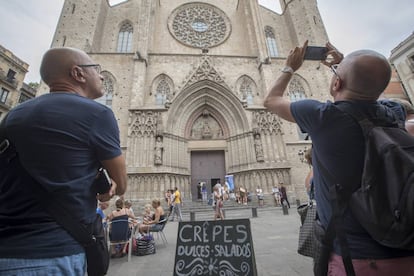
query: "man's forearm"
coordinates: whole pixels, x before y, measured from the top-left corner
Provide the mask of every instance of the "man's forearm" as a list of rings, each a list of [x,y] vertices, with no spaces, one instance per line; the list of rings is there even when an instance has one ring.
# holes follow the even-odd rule
[[[117,184],[116,193],[118,195],[122,195],[125,193],[127,186],[127,177],[125,160],[122,154],[119,156],[114,158],[110,160],[101,161],[104,167],[107,169],[110,176]]]
[[[292,77],[292,73],[286,72],[282,72],[281,74],[272,86],[269,91],[266,97],[264,102],[264,106],[270,111],[278,115],[282,118],[293,122],[294,120],[290,112],[290,105],[289,101],[283,98],[284,93]]]
[[[284,92],[286,89],[292,77],[292,73],[284,72],[285,73],[281,73],[281,74],[275,82],[272,87],[269,91],[267,98],[272,97],[283,97]]]

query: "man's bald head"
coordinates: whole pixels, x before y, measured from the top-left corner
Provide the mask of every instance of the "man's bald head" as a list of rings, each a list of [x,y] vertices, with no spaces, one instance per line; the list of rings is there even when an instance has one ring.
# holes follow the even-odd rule
[[[377,99],[387,86],[391,77],[391,67],[387,59],[383,55],[371,50],[359,50],[350,54],[341,62],[339,70],[341,73],[341,77],[345,83],[344,88],[350,90],[355,94],[361,96],[361,98]]]
[[[70,80],[70,73],[71,69],[74,65],[87,63],[89,59],[90,59],[86,53],[78,49],[70,48],[52,48],[45,53],[43,57],[41,65],[40,70],[41,77],[44,82],[49,85],[57,81]]]

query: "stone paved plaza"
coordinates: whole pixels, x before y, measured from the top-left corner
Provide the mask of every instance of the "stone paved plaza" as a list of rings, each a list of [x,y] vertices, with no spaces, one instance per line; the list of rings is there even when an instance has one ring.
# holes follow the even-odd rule
[[[251,209],[234,209],[226,211],[226,217],[231,219],[250,218],[254,249],[256,258],[257,271],[259,276],[303,276],[312,275],[312,259],[296,254],[299,229],[299,218],[294,205],[289,211],[289,215],[283,215],[281,207],[267,207],[258,209],[258,217],[253,218]],[[143,276],[147,275],[156,276],[169,276],[173,275],[173,271],[177,238],[178,222],[174,221],[167,224],[164,231],[168,241],[167,245],[163,244],[161,239],[156,239],[156,254],[144,256],[132,256],[131,262],[127,262],[127,257],[120,259],[112,259],[108,275],[136,276]],[[196,213],[196,220],[206,220],[213,216],[213,212],[209,213],[203,212],[201,213]]]

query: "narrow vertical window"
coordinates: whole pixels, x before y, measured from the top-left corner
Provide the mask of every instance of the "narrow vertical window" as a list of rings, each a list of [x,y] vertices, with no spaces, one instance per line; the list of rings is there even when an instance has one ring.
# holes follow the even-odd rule
[[[132,46],[132,40],[133,28],[131,24],[127,22],[121,26],[118,37],[118,41],[117,52],[131,52]]]
[[[239,91],[242,100],[247,101],[245,102],[249,105],[252,105],[253,103],[253,98],[252,83],[248,78],[244,78],[240,86],[240,93]]]
[[[74,4],[72,4],[72,14],[74,14],[76,7],[76,5]]]
[[[276,44],[276,41],[274,33],[271,27],[267,26],[265,29],[265,31],[266,43],[269,51],[270,57],[277,57],[278,55]]]
[[[156,89],[156,94],[155,96],[157,105],[161,105],[165,104],[169,94],[170,94],[170,87],[166,80],[164,79],[162,79],[159,83]]]
[[[66,36],[63,36],[62,48],[63,47],[64,47],[66,43]]]
[[[2,103],[6,103],[8,95],[9,95],[9,91],[7,89],[3,88],[1,88],[0,97],[0,102]]]
[[[103,72],[102,75],[104,77],[103,84],[104,95],[96,100],[98,102],[109,107],[110,108],[112,108],[112,102],[114,91],[114,82],[109,73],[105,72]]]

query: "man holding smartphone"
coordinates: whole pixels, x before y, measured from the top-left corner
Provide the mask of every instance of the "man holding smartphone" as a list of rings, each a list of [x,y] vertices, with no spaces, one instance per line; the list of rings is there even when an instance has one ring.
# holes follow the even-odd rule
[[[97,199],[107,202],[114,194],[121,195],[125,193],[127,182],[125,161],[120,146],[119,131],[115,117],[111,109],[93,100],[103,95],[102,82],[103,78],[100,72],[100,65],[95,63],[84,51],[71,48],[52,48],[44,54],[40,70],[42,80],[50,87],[50,93],[25,102],[12,109],[2,123],[6,130],[8,139],[15,147],[22,165],[33,178],[48,192],[50,200],[59,202],[63,209],[69,210],[78,223],[90,225],[96,218]],[[84,248],[46,212],[35,195],[40,188],[22,184],[1,187],[0,200],[0,275],[85,275],[86,269]],[[98,193],[95,181],[98,170],[101,166],[108,171],[112,184]]]
[[[326,229],[332,213],[329,190],[334,184],[326,172],[349,185],[348,190],[355,190],[361,183],[364,155],[365,140],[359,125],[354,119],[340,110],[335,106],[344,105],[352,105],[368,117],[376,116],[382,105],[376,101],[388,84],[391,76],[391,68],[386,58],[379,53],[369,50],[356,51],[345,57],[334,47],[330,43],[326,44],[329,60],[322,60],[323,64],[331,68],[332,72],[332,77],[329,90],[334,102],[329,101],[325,103],[311,99],[293,102],[284,97],[284,93],[294,73],[302,66],[307,46],[307,40],[302,47],[297,47],[290,51],[286,61],[286,66],[276,81],[271,87],[265,100],[264,105],[268,110],[291,122],[297,123],[302,130],[310,134],[313,143],[312,154],[314,174],[315,196],[318,208],[318,214],[321,225]],[[348,210],[343,217],[343,226],[354,269],[357,275],[367,276],[372,275],[412,275],[414,268],[414,252],[386,247],[375,241]],[[329,260],[329,275],[347,275],[342,262],[340,246],[335,241]],[[383,119],[392,121],[396,118],[395,114],[386,113]]]

